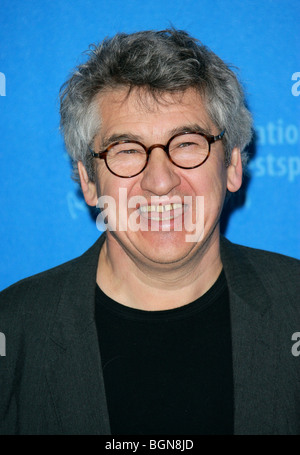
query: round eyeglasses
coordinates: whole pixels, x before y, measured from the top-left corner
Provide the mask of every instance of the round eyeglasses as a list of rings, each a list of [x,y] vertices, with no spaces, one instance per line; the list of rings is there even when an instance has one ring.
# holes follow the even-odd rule
[[[138,141],[130,140],[122,140],[112,143],[104,150],[97,153],[90,149],[92,156],[96,158],[104,159],[107,167],[113,175],[123,178],[129,178],[134,177],[141,173],[146,167],[148,163],[151,151],[155,148],[160,148],[165,151],[170,161],[176,166],[183,169],[193,169],[202,165],[208,158],[210,154],[211,144],[223,138],[225,131],[224,129],[219,135],[214,136],[198,132],[185,131],[172,136],[169,140],[166,145],[158,144],[154,144],[147,148],[145,145]]]

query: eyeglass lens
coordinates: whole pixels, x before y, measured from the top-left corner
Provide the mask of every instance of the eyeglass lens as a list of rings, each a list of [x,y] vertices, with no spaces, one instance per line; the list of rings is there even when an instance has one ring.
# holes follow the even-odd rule
[[[110,170],[117,175],[126,177],[138,174],[144,167],[147,161],[147,155],[146,148],[139,144],[134,142],[122,142],[122,141],[109,147],[106,158],[107,164]],[[178,135],[170,141],[168,149],[171,160],[177,166],[185,168],[192,168],[201,164],[205,161],[209,152],[209,144],[205,137],[199,134],[191,134]]]

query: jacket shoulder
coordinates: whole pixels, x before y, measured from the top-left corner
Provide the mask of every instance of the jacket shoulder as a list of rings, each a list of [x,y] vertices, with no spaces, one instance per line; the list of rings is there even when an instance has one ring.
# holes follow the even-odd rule
[[[300,261],[295,258],[277,253],[235,244],[222,237],[221,246],[221,251],[228,274],[237,287],[244,287],[245,282],[249,291],[249,286],[257,290],[263,286],[270,296],[276,296],[277,301],[285,302],[289,301],[298,308],[300,288],[300,282],[299,278],[300,272]]]
[[[14,284],[3,290],[0,294],[0,332],[5,334],[7,341],[7,350],[11,361],[13,361],[14,355],[18,351],[17,346],[21,347],[25,342],[24,338],[25,334],[30,337],[32,333],[37,338],[44,338],[49,331],[51,323],[56,314],[63,290],[64,284],[67,279],[69,271],[76,260],[72,260],[59,266],[26,278]],[[14,352],[8,350],[14,346]]]
[[[234,246],[239,250],[240,250],[242,254],[246,255],[250,261],[263,265],[266,264],[270,267],[282,267],[280,266],[295,268],[300,268],[300,260],[289,256],[274,252],[264,250],[235,244]]]
[[[23,279],[11,285],[2,291],[0,293],[0,311],[3,305],[7,306],[12,301],[17,304],[18,301],[22,302],[26,301],[26,296],[29,295],[36,296],[40,293],[45,293],[49,294],[59,288],[74,263],[76,262],[77,258],[53,268],[39,273]]]
[[[91,273],[91,269],[96,269],[100,250],[105,238],[103,234],[89,249],[80,256],[53,268],[29,277],[17,282],[0,292],[0,326],[4,325],[5,321],[10,321],[10,326],[13,318],[20,319],[20,315],[31,313],[40,316],[41,320],[46,320],[49,312],[53,315],[63,293],[65,285],[68,283],[72,292],[72,285],[78,281],[87,279]]]

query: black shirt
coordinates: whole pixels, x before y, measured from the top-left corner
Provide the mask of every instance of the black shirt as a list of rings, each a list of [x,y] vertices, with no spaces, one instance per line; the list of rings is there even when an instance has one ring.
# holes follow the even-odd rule
[[[210,290],[197,300],[181,307],[162,311],[147,311],[130,308],[118,303],[106,296],[98,286],[96,290],[96,318],[111,428],[112,434],[166,434],[180,435],[209,434],[233,434],[233,383],[230,317],[228,289],[224,272],[223,271]]]

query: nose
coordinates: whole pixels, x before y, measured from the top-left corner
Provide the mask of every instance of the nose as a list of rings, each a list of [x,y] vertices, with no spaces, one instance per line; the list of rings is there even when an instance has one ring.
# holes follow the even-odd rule
[[[141,187],[143,190],[159,196],[167,195],[172,192],[173,189],[180,185],[181,181],[180,176],[178,175],[176,166],[171,162],[163,148],[163,146],[157,145],[151,149],[148,164],[146,168],[142,174]]]

